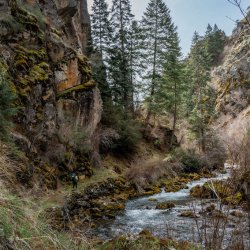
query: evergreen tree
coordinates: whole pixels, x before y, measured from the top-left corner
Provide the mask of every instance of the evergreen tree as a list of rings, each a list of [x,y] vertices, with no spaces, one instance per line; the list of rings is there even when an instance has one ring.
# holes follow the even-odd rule
[[[207,29],[205,34],[206,36],[210,36],[213,30],[212,26],[209,24],[208,23]]]
[[[217,25],[215,24],[213,29],[210,24],[209,26],[208,24],[207,30],[205,34],[204,41],[205,50],[209,57],[209,66],[214,66],[219,63],[218,62],[219,57],[225,45],[225,41],[226,37],[224,32],[222,30],[218,29]]]
[[[12,91],[10,87],[10,83],[6,76],[6,74],[4,71],[0,71],[0,140],[5,142],[9,140],[9,134],[11,126],[11,120],[12,116],[16,113],[16,109],[13,105],[13,103],[15,96]],[[2,69],[1,65],[0,63],[0,69]]]
[[[148,95],[148,111],[147,120],[149,120],[151,114],[157,112],[156,97],[156,93],[160,91],[159,88],[160,84],[164,70],[164,64],[166,60],[168,51],[171,46],[170,36],[169,33],[172,28],[173,24],[170,16],[170,12],[165,3],[161,0],[151,0],[149,3],[145,13],[144,13],[142,21],[142,25],[144,38],[144,43],[143,47],[145,56],[145,65],[147,65],[147,69],[142,79],[148,83],[145,90]]]
[[[111,89],[108,82],[107,73],[108,51],[110,46],[111,40],[110,33],[111,35],[111,29],[109,19],[109,15],[108,6],[105,0],[93,0],[92,10],[93,14],[91,16],[92,28],[91,30],[93,47],[94,49],[92,52],[91,59],[93,63],[93,77],[98,85],[101,92],[101,96],[103,101],[104,114],[110,110],[112,103]]]
[[[176,129],[177,121],[180,110],[182,103],[182,96],[185,90],[185,86],[183,80],[183,69],[181,61],[180,63],[180,58],[181,54],[180,49],[178,35],[175,27],[171,24],[169,31],[169,38],[170,46],[168,51],[166,55],[166,60],[164,64],[164,74],[161,82],[160,83],[160,87],[159,91],[156,95],[157,102],[161,111],[167,112],[173,116],[172,133],[170,148],[174,147],[173,146]]]
[[[100,53],[102,60],[106,59],[104,54],[109,46],[110,41],[110,37],[109,36],[110,32],[109,15],[108,6],[105,0],[95,0],[93,1],[92,10],[93,14],[91,16],[92,27],[91,28],[92,40],[94,48],[99,53]]]
[[[209,130],[209,124],[211,120],[215,115],[214,110],[216,96],[212,88],[209,83],[211,67],[215,66],[218,63],[219,57],[224,48],[225,42],[225,33],[215,25],[212,29],[212,25],[208,25],[204,37],[199,36],[199,35],[196,31],[193,37],[191,51],[186,61],[185,75],[186,81],[189,87],[185,97],[186,114],[188,117],[191,131],[197,140],[201,151],[206,152],[207,143],[206,141]]]
[[[129,50],[129,33],[132,20],[131,7],[129,0],[113,0],[111,16],[112,42],[109,51],[109,76],[111,83],[113,100],[115,104],[122,106],[126,111],[133,111],[133,87],[131,84],[130,61]]]
[[[199,37],[198,33],[195,33],[193,38],[191,52],[188,61],[187,66],[187,70],[189,73],[189,84],[190,92],[188,104],[189,108],[188,112],[189,116],[188,115],[191,130],[198,142],[199,147],[202,152],[206,152],[206,134],[208,129],[208,125],[210,120],[214,113],[214,101],[212,93],[212,89],[208,83],[210,79],[209,54],[208,56],[204,46],[204,43],[201,37]]]
[[[133,86],[133,90],[134,106],[139,104],[139,96],[141,92],[141,87],[140,80],[142,77],[142,72],[145,68],[143,66],[142,60],[143,54],[141,53],[142,39],[142,30],[138,22],[139,21],[132,21],[132,24],[130,28],[129,37],[129,49],[130,69],[130,85]]]

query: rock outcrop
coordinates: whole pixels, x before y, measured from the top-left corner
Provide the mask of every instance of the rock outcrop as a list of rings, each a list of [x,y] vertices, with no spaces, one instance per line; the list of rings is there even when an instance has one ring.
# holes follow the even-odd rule
[[[7,72],[7,76],[12,83],[12,88],[17,97],[16,101],[19,111],[15,118],[15,129],[13,135],[18,145],[25,150],[29,157],[36,160],[37,167],[44,165],[67,172],[72,169],[80,169],[83,174],[91,175],[92,163],[99,164],[98,149],[98,138],[97,133],[102,111],[102,103],[99,91],[92,77],[92,70],[86,54],[90,28],[90,21],[88,13],[86,0],[19,0],[0,0],[0,62],[1,72]],[[84,160],[78,158],[84,156]]]
[[[128,185],[123,178],[108,178],[107,180],[93,184],[89,186],[84,190],[74,192],[67,198],[65,203],[63,207],[59,207],[51,208],[47,209],[46,213],[48,216],[48,222],[55,228],[59,230],[65,229],[84,228],[91,221],[92,223],[97,222],[97,219],[102,220],[113,219],[116,212],[125,209],[125,201],[129,198],[133,197],[135,190]]]
[[[220,114],[216,126],[225,130],[240,129],[237,125],[239,122],[245,126],[250,120],[250,106],[249,108],[250,100],[250,25],[243,19],[237,26],[233,32],[223,53],[224,55],[223,61],[221,65],[213,70],[212,75],[212,82],[216,89],[218,94],[217,101],[217,110]],[[250,12],[247,17],[250,19]]]

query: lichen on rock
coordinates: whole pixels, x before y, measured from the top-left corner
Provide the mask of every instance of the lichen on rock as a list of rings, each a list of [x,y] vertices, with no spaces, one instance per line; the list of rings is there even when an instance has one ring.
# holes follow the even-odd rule
[[[33,160],[41,159],[50,169],[59,168],[63,173],[72,169],[62,167],[65,153],[71,151],[75,160],[74,166],[83,171],[86,176],[92,176],[93,169],[92,159],[98,159],[98,141],[94,141],[96,130],[101,118],[102,106],[100,94],[92,77],[92,70],[88,58],[84,55],[89,34],[86,28],[90,26],[88,12],[84,12],[82,3],[77,2],[69,16],[68,9],[72,6],[56,1],[41,1],[29,2],[22,0],[11,0],[5,5],[0,7],[0,27],[5,27],[0,32],[0,53],[4,55],[4,62],[8,76],[13,84],[13,90],[17,95],[16,104],[19,108],[14,120],[15,122],[14,133],[25,139],[29,143],[19,143],[18,146]],[[80,145],[79,141],[82,137],[74,135],[75,131],[79,136],[84,134],[84,138],[81,142],[82,146],[88,149],[87,158],[85,152],[79,157],[78,149],[67,140],[61,139],[70,130],[68,136],[72,135],[70,140]],[[74,23],[84,24],[85,28],[80,25]],[[83,155],[87,160],[82,160]]]

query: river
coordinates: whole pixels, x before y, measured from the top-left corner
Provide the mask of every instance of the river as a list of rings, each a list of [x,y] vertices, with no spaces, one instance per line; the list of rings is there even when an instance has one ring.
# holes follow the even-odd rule
[[[122,234],[132,235],[137,234],[144,229],[147,229],[152,232],[155,236],[166,237],[172,237],[179,240],[197,241],[197,225],[194,219],[185,217],[180,217],[181,212],[192,209],[195,205],[197,212],[201,207],[201,201],[190,198],[190,189],[195,186],[202,185],[206,182],[212,180],[224,180],[228,178],[230,174],[219,174],[214,178],[209,179],[205,178],[188,183],[186,189],[183,189],[177,192],[165,192],[163,189],[161,193],[150,196],[137,198],[129,201],[127,203],[124,211],[117,213],[115,220],[108,220],[99,225],[97,231],[97,235],[104,239],[109,239]],[[175,208],[164,210],[159,210],[155,208],[157,204],[163,202],[172,202],[175,204]],[[227,228],[227,234],[229,236],[224,238],[229,241],[230,233],[237,226],[228,223]],[[212,202],[207,200],[204,202]]]

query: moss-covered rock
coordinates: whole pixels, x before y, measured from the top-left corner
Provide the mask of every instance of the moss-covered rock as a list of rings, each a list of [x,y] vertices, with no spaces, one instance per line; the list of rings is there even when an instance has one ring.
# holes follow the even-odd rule
[[[153,186],[149,186],[145,188],[145,191],[140,195],[153,195],[161,192],[161,191],[160,187],[152,185]]]
[[[183,177],[174,177],[176,178],[167,179],[163,179],[161,182],[161,187],[164,187],[166,192],[176,192],[182,189],[185,189],[186,185],[190,180],[190,179]]]
[[[183,250],[198,249],[190,243],[189,242],[181,241],[175,241],[170,239],[164,238],[160,238],[153,236],[151,232],[146,229],[143,230],[143,231],[139,233],[139,235],[133,237],[127,238],[127,237],[123,235],[118,237],[114,239],[101,244],[97,247],[97,250],[111,249],[120,250],[153,250],[151,249],[157,250],[174,249],[179,250]]]
[[[189,210],[185,211],[184,211],[178,216],[183,217],[194,218],[198,218],[198,217],[193,211]]]
[[[160,203],[156,205],[156,209],[164,210],[174,208],[175,206],[175,204],[171,202],[162,202],[164,203]]]
[[[152,202],[156,202],[158,200],[155,198],[149,198],[148,201]]]
[[[199,198],[209,199],[214,198],[221,198],[224,204],[229,204],[234,206],[238,205],[242,202],[243,198],[242,193],[237,191],[235,191],[235,188],[229,185],[227,182],[223,181],[214,181],[213,184],[209,183],[206,183],[202,186],[197,185],[190,190],[190,194],[192,197]]]

